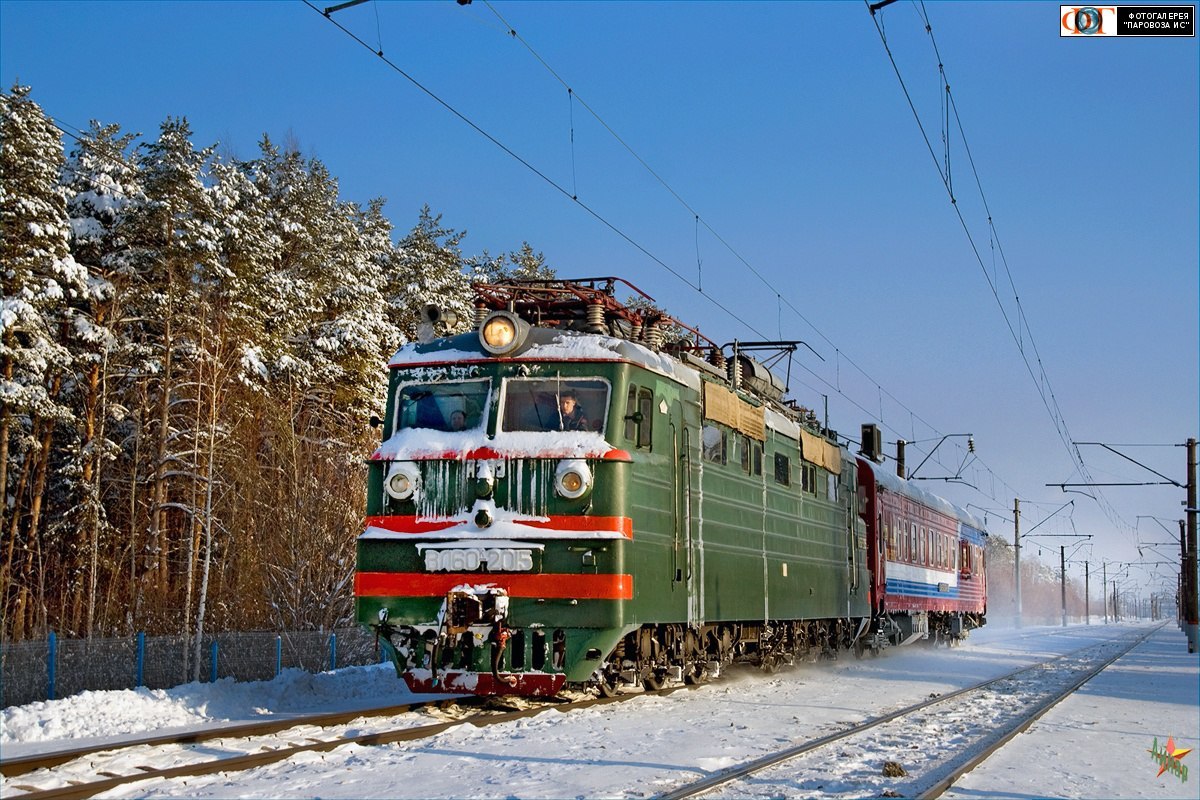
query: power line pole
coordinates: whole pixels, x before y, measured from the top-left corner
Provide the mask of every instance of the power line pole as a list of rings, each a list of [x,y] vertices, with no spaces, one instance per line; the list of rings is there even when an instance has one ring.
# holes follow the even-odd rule
[[[1090,567],[1090,562],[1085,561],[1085,624],[1090,625],[1090,577],[1089,573]]]
[[[1015,623],[1017,628],[1021,628],[1022,620],[1021,582],[1020,553],[1021,548],[1019,528],[1020,522],[1020,502],[1018,498],[1014,498],[1014,539],[1015,561],[1015,598],[1016,606]]]
[[[1068,486],[1126,486],[1169,485],[1186,489],[1185,507],[1187,518],[1187,530],[1185,536],[1181,530],[1181,567],[1179,609],[1181,626],[1187,638],[1189,654],[1197,652],[1200,635],[1200,601],[1197,596],[1198,587],[1197,564],[1197,439],[1190,436],[1184,444],[1187,450],[1187,479],[1184,485],[1120,452],[1113,446],[1099,442],[1071,442],[1076,446],[1092,445],[1101,447],[1163,479],[1158,482],[1074,483],[1046,484],[1050,486],[1058,486],[1065,491]],[[1119,620],[1119,612],[1114,591],[1114,617]]]
[[[1104,604],[1104,623],[1105,625],[1109,624],[1108,615],[1107,579],[1107,575],[1106,571],[1107,565],[1107,561],[1102,561],[1102,592]]]
[[[1197,442],[1193,436],[1187,440],[1187,504],[1186,508],[1187,520],[1186,555],[1184,559],[1184,588],[1185,622],[1189,653],[1196,653],[1200,611],[1197,594]]]
[[[1062,627],[1067,627],[1066,585],[1065,563],[1065,545],[1060,547],[1060,575],[1061,597],[1061,605]]]
[[[1187,541],[1186,520],[1181,518],[1178,522],[1179,529],[1178,540],[1180,547],[1180,568],[1178,576],[1175,597],[1175,610],[1177,626],[1186,634],[1185,615],[1186,602],[1184,598],[1188,584],[1185,577],[1187,560]]]

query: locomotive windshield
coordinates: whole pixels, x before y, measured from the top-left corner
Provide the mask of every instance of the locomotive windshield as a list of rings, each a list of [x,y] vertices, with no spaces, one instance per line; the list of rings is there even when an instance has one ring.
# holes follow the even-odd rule
[[[471,381],[424,384],[409,384],[400,388],[397,399],[396,429],[421,428],[442,431],[472,430],[481,428],[485,421],[490,382],[485,379]]]
[[[503,392],[503,431],[587,431],[603,433],[608,410],[609,388],[608,382],[601,379],[556,378],[552,379],[510,379],[505,381]]]

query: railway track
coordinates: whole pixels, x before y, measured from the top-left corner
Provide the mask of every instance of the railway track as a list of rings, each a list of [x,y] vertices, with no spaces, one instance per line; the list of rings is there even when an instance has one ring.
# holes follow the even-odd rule
[[[349,733],[313,736],[322,727],[344,725],[363,717],[393,715],[423,707],[433,707],[433,714],[446,710],[446,702],[435,704],[421,703],[345,713],[315,715],[169,736],[152,737],[118,745],[61,752],[3,762],[4,777],[27,776],[24,780],[8,782],[5,796],[33,800],[67,800],[85,798],[128,784],[149,779],[165,779],[239,771],[283,761],[299,754],[328,751],[350,744],[369,746],[423,739],[465,723],[479,727],[512,722],[551,710],[566,711],[625,701],[648,694],[663,695],[695,687],[673,686],[654,692],[635,692],[608,698],[590,698],[564,702],[555,700],[523,701],[526,707],[515,710],[497,710],[497,704],[483,700],[446,713],[447,721],[368,733]],[[180,755],[194,760],[162,769],[137,763],[150,755],[162,755],[153,748],[180,746]],[[53,768],[84,764],[92,779],[84,780],[56,773]],[[296,729],[281,747],[279,738],[271,735]],[[256,743],[255,737],[270,737]]]
[[[336,712],[291,716],[254,722],[207,728],[179,733],[155,735],[92,746],[66,749],[22,757],[0,759],[0,776],[9,778],[42,769],[47,769],[76,760],[90,757],[103,752],[176,744],[181,745],[196,744],[228,738],[263,736],[306,725],[335,726],[366,717],[391,716],[428,707],[441,705],[448,701],[422,702],[392,705],[346,712]]]
[[[0,771],[6,778],[4,795],[35,800],[88,797],[136,781],[177,778],[243,770],[282,761],[299,754],[330,751],[347,744],[380,745],[427,738],[464,723],[480,727],[534,716],[552,708],[565,711],[618,702],[649,694],[667,695],[686,687],[674,686],[653,693],[639,692],[601,699],[591,698],[571,702],[523,701],[526,707],[514,708],[493,701],[477,702],[475,698],[399,705],[359,711],[314,715],[196,731],[2,761]],[[409,717],[406,727],[363,733],[361,724],[340,732],[328,730],[368,717],[391,716],[422,709],[428,716],[442,720],[429,725]],[[1071,653],[1014,673],[910,707],[868,723],[877,724],[1013,677],[1021,672],[1076,655]],[[738,779],[730,769],[712,777],[721,779],[704,789],[703,782],[674,790],[668,797],[695,795]],[[772,763],[792,758],[823,743],[838,741],[865,727],[860,727],[789,750],[790,754]],[[178,748],[171,759],[179,763],[166,767],[146,767],[147,762],[162,761],[162,748]],[[765,758],[742,766],[745,775],[770,767]],[[290,732],[281,740],[279,733]]]
[[[1056,705],[1160,628],[1161,624],[1136,636],[1094,644],[956,691],[940,695],[822,737],[791,746],[765,756],[726,768],[658,795],[658,800],[677,800],[703,795],[719,789],[722,797],[790,796],[907,797],[935,798]],[[871,772],[852,756],[858,750],[896,753],[896,759],[878,759]]]

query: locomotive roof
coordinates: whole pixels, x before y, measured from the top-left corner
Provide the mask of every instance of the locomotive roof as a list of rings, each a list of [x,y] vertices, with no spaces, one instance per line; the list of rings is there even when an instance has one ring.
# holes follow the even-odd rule
[[[867,465],[873,473],[876,483],[889,491],[903,495],[915,501],[953,517],[962,523],[983,535],[988,535],[984,523],[968,511],[939,496],[918,487],[911,482],[900,477],[883,466],[869,459],[859,456],[859,461]]]
[[[433,340],[427,343],[409,343],[399,348],[389,361],[390,368],[416,367],[454,363],[476,363],[500,361],[569,361],[592,362],[621,361],[633,363],[698,391],[700,387],[699,371],[664,353],[654,351],[636,342],[601,334],[533,327],[529,333],[529,344],[512,356],[497,358],[484,350],[475,331]]]
[[[653,305],[654,300],[621,278],[599,278],[536,280],[508,280],[493,284],[474,284],[477,313],[504,311],[518,315],[530,325],[523,344],[504,356],[493,355],[482,346],[478,330],[401,346],[388,362],[392,369],[413,369],[504,362],[621,362],[633,364],[698,392],[706,380],[732,388],[724,366],[723,347]],[[784,383],[771,375],[765,365],[743,356],[748,376],[739,388],[741,392],[763,407],[765,427],[798,441],[802,429],[819,436],[823,434],[800,418],[804,411],[783,400]],[[638,296],[624,302],[615,299],[616,284],[624,284]],[[756,342],[752,346],[774,345],[793,346],[798,342]],[[843,463],[849,459],[843,448]]]

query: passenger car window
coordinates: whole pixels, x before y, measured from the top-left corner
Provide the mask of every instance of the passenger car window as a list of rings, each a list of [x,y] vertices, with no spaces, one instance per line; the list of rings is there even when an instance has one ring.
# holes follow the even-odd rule
[[[705,425],[702,431],[702,442],[703,458],[708,461],[722,464],[726,463],[726,432],[713,425]]]
[[[790,485],[790,462],[787,456],[781,453],[776,453],[774,457],[774,473],[775,481],[780,484],[786,486]]]

